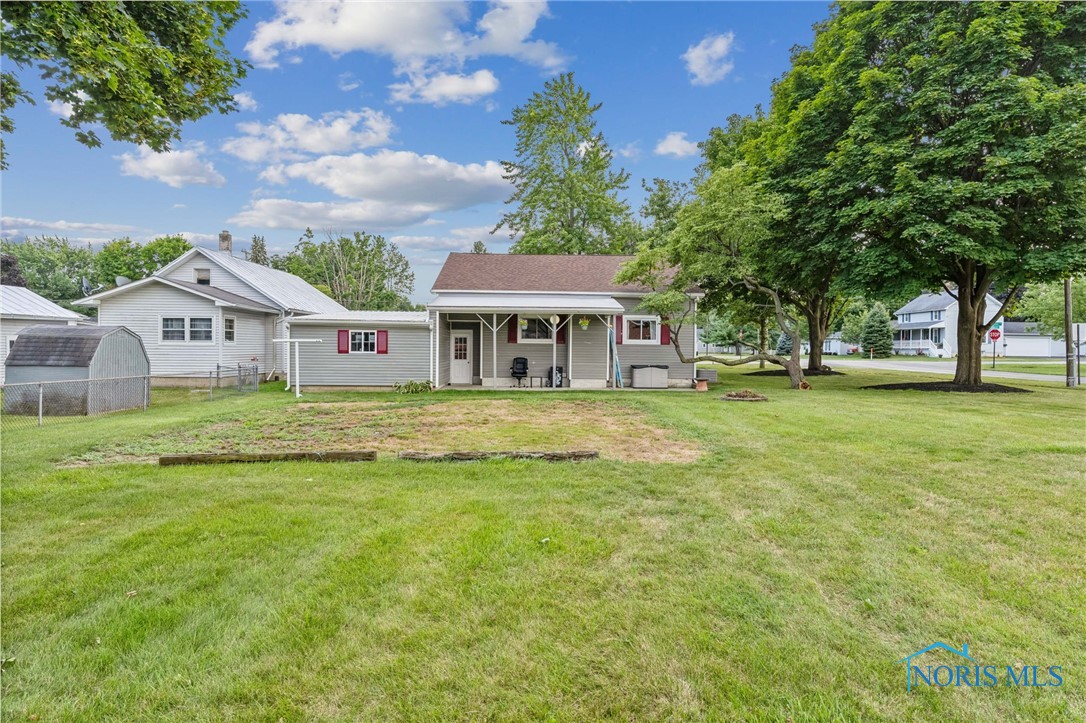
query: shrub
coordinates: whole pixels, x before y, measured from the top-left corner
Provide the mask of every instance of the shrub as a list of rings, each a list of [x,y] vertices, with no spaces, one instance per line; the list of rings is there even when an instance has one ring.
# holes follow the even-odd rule
[[[394,390],[400,394],[414,394],[430,392],[434,389],[430,380],[418,381],[411,380],[406,382],[394,384]]]

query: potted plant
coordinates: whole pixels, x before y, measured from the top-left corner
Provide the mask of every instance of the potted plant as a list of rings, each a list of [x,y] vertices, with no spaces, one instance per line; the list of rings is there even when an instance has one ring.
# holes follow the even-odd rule
[[[528,320],[524,318],[520,318],[522,319],[519,319],[519,325],[521,329],[526,329],[528,325]]]
[[[578,322],[582,330],[587,331],[590,323],[590,319],[586,316],[582,316]]]

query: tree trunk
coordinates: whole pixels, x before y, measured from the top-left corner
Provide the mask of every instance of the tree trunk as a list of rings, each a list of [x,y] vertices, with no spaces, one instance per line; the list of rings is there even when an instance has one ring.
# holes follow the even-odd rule
[[[978,385],[982,383],[981,369],[982,365],[981,346],[984,329],[985,300],[988,284],[982,284],[983,288],[974,288],[974,281],[971,273],[959,280],[957,292],[958,299],[957,342],[957,354],[955,374],[953,383],[959,385]]]
[[[810,306],[804,309],[804,315],[808,323],[810,349],[808,358],[807,369],[816,372],[821,369],[822,361],[823,344],[826,336],[826,328],[828,324],[828,313],[824,313],[829,303],[823,298],[811,302]]]
[[[768,353],[768,323],[764,316],[759,322],[759,351],[764,355]],[[759,361],[759,368],[764,370],[766,363],[765,358],[761,358]]]

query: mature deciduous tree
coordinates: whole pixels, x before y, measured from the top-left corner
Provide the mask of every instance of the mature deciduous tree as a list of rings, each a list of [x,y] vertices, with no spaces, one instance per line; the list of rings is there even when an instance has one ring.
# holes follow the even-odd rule
[[[18,259],[12,254],[5,253],[0,256],[0,285],[22,287],[26,287],[27,283],[20,270]]]
[[[936,287],[945,283],[959,301],[955,383],[969,385],[981,383],[981,341],[990,324],[985,324],[985,296],[997,281],[1012,291],[1018,285],[1062,278],[1086,269],[1086,136],[1082,122],[1086,112],[1086,5],[1073,3],[878,3],[844,3],[817,34],[813,51],[827,72],[811,104],[851,103],[849,125],[833,153],[831,165],[811,188],[811,196],[833,210],[839,233],[860,239],[850,270],[875,290],[894,289],[906,280]]]
[[[191,249],[192,245],[181,236],[166,236],[157,238],[145,244],[140,244],[128,238],[117,239],[106,244],[93,256],[94,277],[99,285],[110,287],[115,285],[117,276],[135,280],[145,278]]]
[[[756,349],[739,359],[730,359],[709,354],[689,356],[681,347],[679,330],[691,317],[686,290],[696,284],[706,292],[704,305],[709,309],[718,308],[737,287],[763,295],[772,303],[775,318],[782,331],[798,339],[802,328],[782,295],[758,277],[752,251],[771,236],[771,225],[784,214],[781,199],[753,180],[747,168],[738,164],[729,168],[718,168],[697,186],[695,196],[678,214],[678,221],[665,246],[643,247],[634,260],[625,266],[616,278],[617,282],[638,281],[655,289],[642,301],[642,308],[660,316],[674,329],[670,339],[682,362],[711,361],[731,366],[764,359],[782,366],[788,371],[793,388],[808,388],[804,377],[799,344],[795,345],[787,357]]]
[[[71,302],[83,296],[82,279],[93,277],[93,253],[89,246],[74,245],[65,238],[47,236],[15,242],[4,240],[0,245],[0,253],[12,255],[16,258],[28,288],[42,296],[70,309]]]
[[[317,242],[312,231],[308,229],[290,254],[273,258],[273,267],[288,271],[325,290],[329,296],[350,309],[389,310],[411,310],[416,307],[408,299],[414,288],[414,275],[407,260],[395,244],[378,235],[356,232],[349,236],[338,232],[328,232],[324,241]]]
[[[1057,339],[1063,339],[1065,335],[1065,309],[1064,284],[1054,282],[1032,286],[1024,294],[1015,311],[1016,315],[1037,323],[1037,328],[1041,333],[1050,335]],[[1072,323],[1086,323],[1086,278],[1079,278],[1072,281]]]
[[[60,122],[74,130],[77,141],[91,147],[102,145],[92,125],[101,124],[115,140],[143,144],[158,152],[168,150],[172,141],[180,138],[181,125],[214,112],[227,113],[237,109],[233,91],[249,66],[229,53],[224,42],[227,32],[248,13],[239,2],[184,2],[166,0],[158,2],[6,2],[0,5],[0,49],[10,63],[0,76],[0,132],[9,133],[14,127],[8,111],[19,101],[34,102],[10,67],[35,68],[46,82],[44,99],[69,105],[72,111]],[[2,141],[0,137],[0,167],[7,167]]]
[[[506,228],[511,238],[519,236],[510,250],[514,253],[545,253],[590,254],[615,252],[628,247],[624,236],[630,232],[630,208],[617,194],[625,189],[630,175],[623,170],[612,171],[613,154],[602,133],[597,130],[594,115],[602,105],[592,103],[589,93],[575,82],[572,73],[566,73],[546,82],[543,91],[535,93],[525,104],[513,109],[512,118],[501,122],[515,127],[517,141],[514,161],[503,161],[504,177],[512,183],[514,190],[507,202],[515,207],[503,215],[493,232]]]

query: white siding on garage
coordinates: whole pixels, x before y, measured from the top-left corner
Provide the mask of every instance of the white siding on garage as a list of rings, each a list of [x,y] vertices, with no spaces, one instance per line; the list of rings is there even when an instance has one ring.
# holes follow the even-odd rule
[[[233,274],[221,268],[218,264],[199,254],[194,254],[191,258],[168,273],[165,277],[191,283],[197,282],[193,271],[198,268],[206,268],[211,270],[211,286],[245,297],[269,306],[280,308],[277,304],[259,290],[240,280]]]
[[[5,319],[0,318],[0,384],[5,382],[5,370],[4,366],[11,340],[16,338],[20,330],[28,326],[41,325],[68,325],[67,321],[22,320],[9,318]]]
[[[320,339],[321,343],[301,343],[300,347],[301,385],[334,386],[390,386],[395,383],[430,379],[430,331],[427,325],[359,324],[348,325],[341,323],[316,324],[294,323],[290,329],[292,339]],[[338,349],[338,333],[339,329],[368,330],[385,329],[388,333],[388,354],[362,353],[339,354]]]

